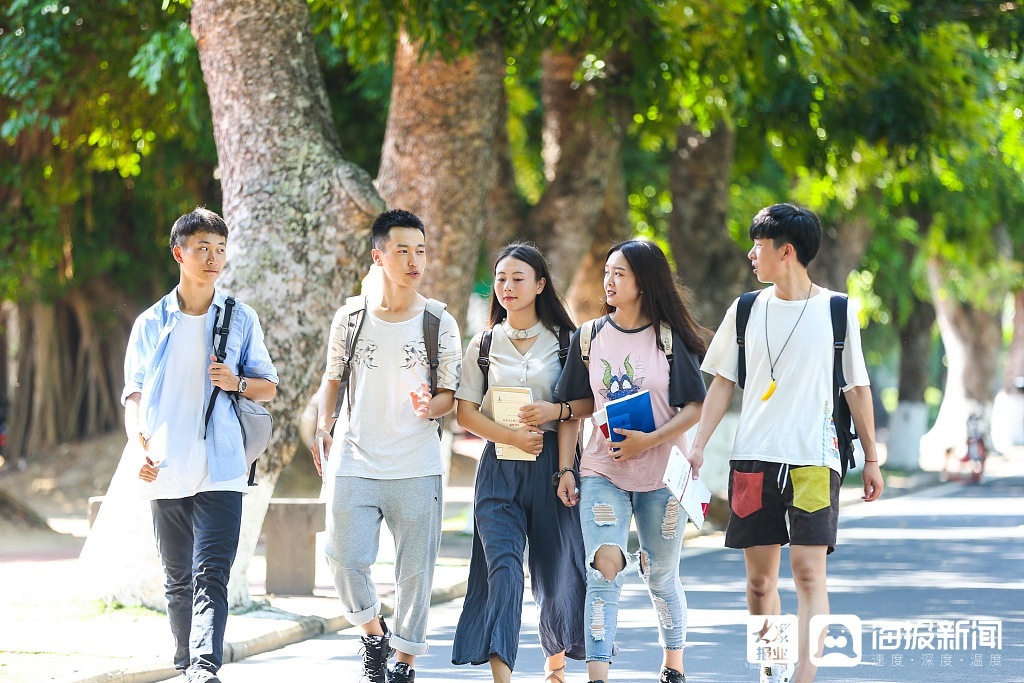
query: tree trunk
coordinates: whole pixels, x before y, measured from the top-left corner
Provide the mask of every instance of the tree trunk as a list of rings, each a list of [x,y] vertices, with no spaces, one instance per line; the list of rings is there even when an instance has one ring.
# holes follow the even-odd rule
[[[990,423],[992,412],[994,390],[997,384],[997,367],[1002,338],[999,314],[978,307],[970,303],[955,300],[946,287],[946,265],[936,258],[928,260],[927,272],[936,312],[936,316],[946,353],[948,371],[944,394],[935,426],[926,434],[921,443],[922,461],[934,465],[949,446],[962,450],[966,441],[966,423],[968,416],[978,414],[983,420],[985,437],[990,441]],[[991,309],[998,312],[1000,296],[994,294]]]
[[[475,278],[484,223],[487,215],[487,199],[495,170],[494,151],[503,86],[504,56],[499,36],[493,35],[484,40],[474,54],[449,62],[438,56],[419,57],[420,47],[402,30],[396,52],[390,108],[377,183],[389,207],[410,210],[425,222],[428,248],[428,261],[422,293],[446,302],[452,314],[463,326],[469,297]]]
[[[997,450],[1004,452],[1015,446],[1024,444],[1024,290],[1014,293],[1014,325],[1013,336],[1009,346],[1001,391],[997,394],[993,408],[992,431],[993,444]]]
[[[604,203],[596,223],[589,249],[584,255],[576,271],[566,298],[577,324],[600,316],[604,297],[603,277],[606,253],[613,244],[629,237],[631,230],[629,221],[625,180],[621,163],[616,163],[611,166],[606,188]]]
[[[912,471],[920,469],[920,440],[928,430],[928,408],[924,400],[924,393],[927,388],[931,353],[932,328],[935,322],[935,308],[926,302],[918,302],[907,320],[899,329],[901,344],[899,386],[899,403],[891,419],[887,443],[888,457],[886,463],[888,467]]]
[[[671,161],[669,183],[673,208],[668,218],[670,246],[681,280],[696,293],[693,311],[701,324],[716,328],[732,301],[743,292],[758,287],[744,249],[733,242],[726,224],[736,134],[725,122],[720,122],[710,136],[706,136],[691,126],[685,125],[677,129],[677,147]]]
[[[530,213],[527,223],[528,233],[543,249],[559,291],[565,291],[573,279],[573,274],[593,241],[592,236],[604,205],[609,178],[619,161],[627,107],[605,88],[604,97],[593,83],[576,84],[573,73],[581,64],[582,54],[547,52],[543,58],[542,101],[544,109],[543,156],[548,185],[540,200]],[[623,78],[625,58],[611,55],[606,61],[609,78],[616,80]]]
[[[813,280],[831,290],[841,292],[847,291],[847,281],[850,273],[859,266],[868,243],[873,233],[867,219],[860,216],[854,216],[849,220],[830,225],[822,225],[823,233],[822,244],[818,254],[810,266],[809,270]]]
[[[309,26],[309,9],[304,0],[195,0],[191,14],[191,30],[196,39],[213,118],[223,196],[223,213],[230,228],[228,269],[218,286],[256,308],[281,380],[272,408],[277,417],[275,434],[268,451],[260,460],[260,488],[246,499],[245,519],[230,589],[232,604],[245,604],[249,598],[245,576],[275,481],[296,452],[298,419],[320,380],[329,321],[344,297],[354,291],[366,270],[370,223],[384,205],[366,172],[342,158]]]
[[[499,118],[496,126],[494,147],[495,169],[491,186],[488,194],[484,233],[484,241],[488,262],[502,248],[517,237],[526,235],[525,221],[528,209],[528,205],[518,193],[510,153],[507,125],[507,94],[503,88],[499,108]]]

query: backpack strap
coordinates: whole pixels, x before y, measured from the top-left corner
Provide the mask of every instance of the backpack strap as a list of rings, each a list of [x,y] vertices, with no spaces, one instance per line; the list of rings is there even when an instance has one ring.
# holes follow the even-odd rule
[[[572,331],[567,327],[560,327],[557,334],[559,343],[559,348],[558,355],[560,366],[564,367],[567,358],[570,350]]]
[[[446,308],[445,304],[434,299],[427,299],[423,319],[423,329],[425,348],[428,364],[430,390],[431,396],[436,395],[438,386],[437,381],[439,362],[439,339],[441,318]]]
[[[213,347],[217,362],[223,362],[226,357],[226,346],[233,315],[233,311],[236,301],[233,297],[226,297],[223,311],[224,317],[220,323],[220,310],[217,311],[213,328]],[[220,392],[220,387],[214,386],[207,409],[204,422],[204,440],[206,437],[206,433],[212,414],[217,397]]]
[[[737,372],[737,384],[742,390],[745,386],[746,372],[745,341],[745,333],[753,304],[761,290],[756,290],[742,294],[738,300],[736,312],[736,340],[739,348]]]
[[[492,340],[493,329],[486,329],[481,334],[477,364],[483,376],[483,388],[482,395],[486,395],[489,384],[489,369],[490,361],[489,356]]]
[[[665,353],[669,364],[671,366],[673,358],[673,331],[670,325],[664,322],[660,323],[659,337],[660,335],[660,344],[662,349]]]
[[[590,354],[590,350],[593,338],[597,335],[604,325],[606,318],[603,317],[586,322],[579,327],[580,335],[580,345],[581,357],[585,367],[589,369]]]
[[[340,410],[348,395],[348,412],[351,417],[351,398],[349,394],[351,375],[352,354],[364,321],[367,307],[367,300],[365,296],[349,297],[345,306],[350,308],[348,315],[346,337],[344,354],[342,358],[343,367],[335,406],[331,419],[337,419],[340,415]]]
[[[845,345],[845,339],[847,331],[847,317],[848,299],[846,295],[834,294],[830,300],[830,310],[833,335],[834,361],[834,386],[836,397],[846,384],[843,368],[842,357]]]
[[[848,321],[847,313],[848,309],[848,297],[841,294],[833,294],[830,300],[830,314],[833,333],[834,364],[833,379],[833,394],[834,400],[833,419],[837,433],[842,429],[850,431],[848,436],[852,439],[858,439],[853,423],[848,404],[842,394],[843,388],[846,384],[842,357],[844,352]],[[848,454],[841,454],[842,479],[848,470],[856,467],[855,453],[852,449]]]

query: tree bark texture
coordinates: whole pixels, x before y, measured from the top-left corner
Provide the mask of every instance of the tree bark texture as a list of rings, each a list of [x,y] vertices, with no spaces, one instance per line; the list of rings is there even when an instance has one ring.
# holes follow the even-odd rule
[[[935,309],[930,303],[918,302],[909,317],[899,328],[900,341],[899,402],[889,422],[887,466],[907,470],[920,470],[921,437],[928,431],[928,408],[924,401],[924,393],[928,386],[931,352],[932,328],[935,323]]]
[[[822,224],[823,235],[822,244],[818,254],[810,266],[809,271],[814,281],[834,291],[843,292],[847,291],[847,281],[850,273],[859,266],[873,231],[865,217],[856,216],[847,221],[838,222],[832,225]]]
[[[592,243],[594,230],[604,206],[608,182],[620,160],[621,141],[625,128],[626,106],[594,83],[576,84],[574,77],[583,55],[549,51],[543,56],[542,101],[544,109],[543,154],[547,187],[539,202],[531,209],[526,226],[527,234],[543,248],[557,286],[563,292],[573,280],[573,274]],[[625,58],[610,56],[607,60],[608,79],[621,79],[625,70]]]
[[[631,226],[629,222],[625,178],[621,163],[613,163],[610,168],[603,205],[595,225],[589,248],[582,258],[576,270],[566,297],[574,319],[578,324],[600,316],[604,299],[604,269],[606,253],[612,245],[629,237],[631,232]]]
[[[1024,290],[1014,293],[1014,328],[1006,363],[1002,388],[1009,394],[1020,393],[1024,386],[1018,385],[1018,381],[1024,379]]]
[[[970,414],[980,413],[986,426],[991,416],[997,377],[998,359],[1002,341],[1000,318],[999,314],[953,298],[946,286],[945,265],[935,257],[927,263],[927,273],[935,307],[936,316],[946,353],[948,371],[942,402],[935,425],[922,440],[922,456],[929,457],[951,445],[962,450],[966,437],[966,420]],[[992,310],[998,311],[997,296],[993,295]],[[986,438],[990,440],[989,429],[985,428]]]
[[[452,315],[464,326],[468,300],[475,278],[483,229],[487,214],[487,200],[495,170],[494,151],[503,86],[504,55],[499,36],[493,35],[483,41],[473,54],[449,62],[438,56],[420,56],[420,44],[402,31],[396,52],[390,107],[378,180],[379,188],[389,207],[410,210],[424,221],[428,259],[422,293],[446,302]]]
[[[492,183],[488,193],[484,233],[484,243],[489,263],[499,250],[517,237],[526,236],[525,221],[529,207],[518,192],[510,152],[507,125],[507,95],[503,88],[499,107],[499,119],[496,127],[494,148],[495,166]]]
[[[924,402],[924,392],[928,387],[931,353],[932,331],[936,319],[935,308],[929,303],[919,301],[904,324],[899,327],[899,334],[901,342],[899,380],[899,401]]]
[[[231,231],[228,244],[229,263],[219,287],[253,306],[259,314],[281,381],[271,408],[277,417],[275,433],[268,452],[260,459],[260,490],[248,496],[243,531],[231,587],[233,605],[249,601],[245,576],[274,482],[296,451],[298,418],[321,379],[328,329],[334,311],[357,287],[368,266],[369,226],[384,205],[366,172],[344,159],[334,127],[309,25],[308,5],[302,0],[195,0],[190,18],[210,99],[219,164],[225,218]]]
[[[708,137],[688,124],[677,129],[677,147],[671,161],[669,183],[673,208],[668,218],[670,247],[681,279],[695,293],[694,311],[699,322],[705,326],[716,327],[733,301],[743,292],[757,287],[745,250],[734,242],[729,234],[726,223],[736,134],[723,121]]]

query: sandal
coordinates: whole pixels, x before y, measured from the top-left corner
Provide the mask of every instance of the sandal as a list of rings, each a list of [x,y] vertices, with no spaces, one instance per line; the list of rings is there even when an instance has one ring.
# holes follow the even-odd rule
[[[546,673],[544,680],[545,683],[567,683],[564,676],[565,668],[565,664],[563,666]],[[563,672],[560,675],[559,672]]]

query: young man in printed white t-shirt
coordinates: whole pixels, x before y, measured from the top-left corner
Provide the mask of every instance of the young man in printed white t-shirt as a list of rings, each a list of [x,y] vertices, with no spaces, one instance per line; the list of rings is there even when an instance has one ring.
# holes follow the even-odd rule
[[[424,329],[427,301],[417,290],[426,267],[425,231],[421,220],[407,211],[389,210],[377,217],[372,226],[373,260],[383,271],[383,293],[365,300],[366,310],[353,350],[345,349],[352,303],[338,310],[331,327],[326,373],[319,400],[316,438],[311,450],[319,472],[326,468],[324,457],[334,461],[328,471],[333,476],[331,509],[328,515],[326,552],[348,620],[363,629],[364,676],[373,683],[404,683],[415,680],[414,659],[428,650],[425,638],[433,571],[440,541],[442,506],[440,445],[437,420],[452,411],[461,371],[462,345],[457,323],[447,311],[442,313],[438,337],[437,393],[430,396],[428,358]],[[386,522],[396,541],[395,561],[397,600],[392,634],[380,616],[380,603],[369,572],[377,556],[381,520]],[[332,441],[331,430],[346,353],[352,359],[348,403],[349,421]],[[386,662],[393,649],[397,651],[397,665],[389,672]],[[325,453],[321,455],[317,442],[322,439]]]
[[[759,281],[773,284],[756,296],[746,328],[746,382],[730,466],[729,491],[731,514],[725,545],[744,550],[747,575],[747,601],[750,615],[779,615],[781,607],[777,585],[782,545],[791,544],[790,558],[798,600],[799,656],[795,671],[790,667],[764,667],[761,681],[811,683],[817,670],[810,662],[809,623],[811,616],[829,613],[826,579],[826,555],[835,549],[841,465],[833,420],[833,336],[830,307],[831,292],[812,283],[806,269],[821,245],[821,227],[813,212],[788,204],[777,204],[761,210],[751,222],[750,236],[754,244],[748,255]],[[736,338],[736,301],[727,312],[707,352],[701,369],[715,376],[704,403],[700,424],[688,456],[696,476],[704,460],[704,448],[729,406],[737,381],[739,347]],[[875,448],[871,394],[860,343],[859,324],[850,312],[842,361],[847,384],[843,388],[865,456],[863,474],[865,502],[878,499],[883,486]]]

